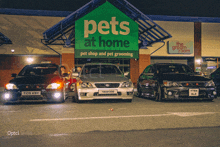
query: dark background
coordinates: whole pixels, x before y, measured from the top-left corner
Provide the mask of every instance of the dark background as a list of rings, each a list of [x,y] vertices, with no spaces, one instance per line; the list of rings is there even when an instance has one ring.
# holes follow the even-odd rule
[[[128,0],[128,3],[129,2],[142,12],[147,15],[161,15],[178,16],[182,16],[215,17],[220,17],[220,0]],[[42,10],[46,10],[67,11],[75,11],[81,7],[91,1],[89,0],[0,0],[0,8],[8,8],[21,9]]]

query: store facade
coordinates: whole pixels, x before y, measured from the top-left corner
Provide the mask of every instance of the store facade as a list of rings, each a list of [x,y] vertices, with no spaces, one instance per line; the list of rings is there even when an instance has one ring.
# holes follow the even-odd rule
[[[41,42],[45,32],[46,32],[67,18],[71,16],[71,13],[60,16],[42,16],[38,10],[38,16],[34,15],[30,15],[28,11],[24,14],[13,14],[15,15],[0,14],[0,19],[1,33],[8,37],[12,42],[12,44],[2,44],[0,47],[1,64],[0,75],[0,87],[4,87],[4,84],[11,79],[10,75],[19,71],[27,64],[34,63],[38,63],[44,60],[53,62],[57,64],[64,64],[69,70],[90,62],[104,62],[118,64],[120,68],[123,72],[130,71],[131,81],[135,84],[139,75],[147,65],[160,62],[165,63],[165,62],[182,63],[190,65],[196,71],[208,74],[219,67],[220,47],[220,18],[202,18],[180,17],[156,16],[148,16],[152,21],[152,26],[156,24],[157,29],[161,28],[163,32],[167,32],[172,35],[166,38],[165,35],[156,41],[148,44],[149,40],[141,43],[140,29],[140,25],[122,12],[116,11],[117,13],[112,16],[104,17],[107,15],[97,16],[101,11],[106,10],[105,7],[113,7],[108,3],[102,7],[98,7],[101,9],[95,9],[86,15],[76,20],[76,24],[73,29],[75,38],[71,39],[71,31],[63,31],[67,37],[52,39],[48,41],[51,44],[46,44]],[[152,40],[150,32],[146,31],[145,33],[150,35],[148,37]],[[33,58],[30,63],[26,62],[28,58]],[[159,35],[160,31],[156,32],[152,30],[154,34]],[[113,11],[109,10],[109,12],[103,12],[102,15]],[[56,43],[56,41],[64,42],[64,46],[62,43]],[[72,42],[75,46],[70,46]],[[149,23],[149,19],[145,22]]]

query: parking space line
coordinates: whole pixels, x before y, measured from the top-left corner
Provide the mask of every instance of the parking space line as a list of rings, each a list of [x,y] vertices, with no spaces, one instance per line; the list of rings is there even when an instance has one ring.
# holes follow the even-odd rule
[[[82,120],[97,119],[104,119],[119,118],[128,118],[143,117],[152,117],[161,116],[165,116],[174,115],[172,114],[157,114],[153,115],[137,115],[121,116],[110,116],[94,117],[87,117],[71,118],[61,118],[45,119],[32,119],[29,121],[54,121],[69,120]]]
[[[219,112],[167,112],[167,114],[161,114],[145,115],[136,115],[120,116],[109,116],[93,117],[86,117],[70,118],[59,118],[43,119],[31,119],[30,121],[36,122],[39,121],[56,121],[73,120],[83,120],[100,119],[108,119],[125,118],[129,118],[146,117],[152,117],[169,116],[177,116],[184,117],[195,116],[202,115],[215,114]]]

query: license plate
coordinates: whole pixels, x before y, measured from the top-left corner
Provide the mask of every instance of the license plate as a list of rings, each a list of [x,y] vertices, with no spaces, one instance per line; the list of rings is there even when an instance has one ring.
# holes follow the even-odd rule
[[[189,89],[189,96],[199,96],[199,89]]]
[[[117,94],[117,90],[99,90],[99,94]]]
[[[22,91],[22,95],[41,95],[41,91]]]

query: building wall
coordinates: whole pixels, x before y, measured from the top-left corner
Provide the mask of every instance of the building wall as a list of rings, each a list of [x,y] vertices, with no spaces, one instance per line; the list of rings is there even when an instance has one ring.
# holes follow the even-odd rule
[[[13,15],[8,15],[0,14],[0,32],[9,38],[12,42],[12,44],[6,44],[1,46],[0,49],[0,54],[30,54],[28,55],[35,54],[39,54],[56,55],[58,54],[54,52],[41,43],[41,39],[43,39],[43,33],[48,29],[63,19],[63,17],[55,17],[35,16]],[[53,46],[52,48],[56,50],[57,52],[61,52],[62,51],[60,46]],[[13,49],[16,51],[13,53],[11,53],[11,49]]]
[[[171,38],[164,40],[165,44],[163,47],[151,55],[152,56],[176,56],[187,56],[191,57],[194,56],[194,53],[190,54],[168,54],[167,49],[167,42],[170,41],[182,41],[186,42],[190,41],[194,41],[194,22],[185,22],[167,21],[153,21],[156,23],[173,36]],[[163,45],[163,43],[156,43],[151,46],[153,47],[149,47],[151,53]]]
[[[8,15],[0,14],[0,28],[1,32],[6,36],[11,39],[13,44],[7,44],[0,46],[0,55],[55,55],[59,55],[48,48],[41,43],[41,39],[43,39],[43,32],[56,24],[64,18],[64,17],[35,16],[12,15]],[[144,56],[140,55],[139,58],[142,58],[144,62],[146,56],[146,63],[133,60],[130,61],[131,71],[134,73],[130,75],[133,82],[136,82],[137,79],[142,70],[149,64],[148,59],[149,55],[153,57],[194,57],[194,53],[190,54],[168,54],[167,49],[167,41],[194,41],[194,22],[167,21],[153,21],[173,36],[171,38],[164,40],[165,43],[163,47],[154,53],[154,51],[161,47],[164,44],[160,42],[153,44],[147,49],[148,55],[146,53]],[[202,23],[201,44],[201,56],[220,57],[220,27],[219,23]],[[23,59],[10,59],[8,58],[2,58],[0,64],[4,66],[0,69],[0,87],[4,85],[3,83],[7,82],[10,78],[11,73],[18,72],[26,63],[21,60]],[[64,55],[62,60],[64,64],[68,64],[70,68],[74,67],[74,49],[64,48],[63,46],[55,45],[50,47],[59,53]],[[61,60],[58,59],[55,61],[59,64]],[[15,49],[14,53],[11,52],[11,49]],[[14,63],[20,63],[15,65]],[[10,65],[12,67],[9,69]],[[132,71],[136,70],[137,72]],[[14,58],[14,56],[11,57]]]
[[[202,31],[201,43],[202,47],[201,54],[203,57],[220,57],[220,24],[218,23],[202,23],[202,28],[201,33]]]

